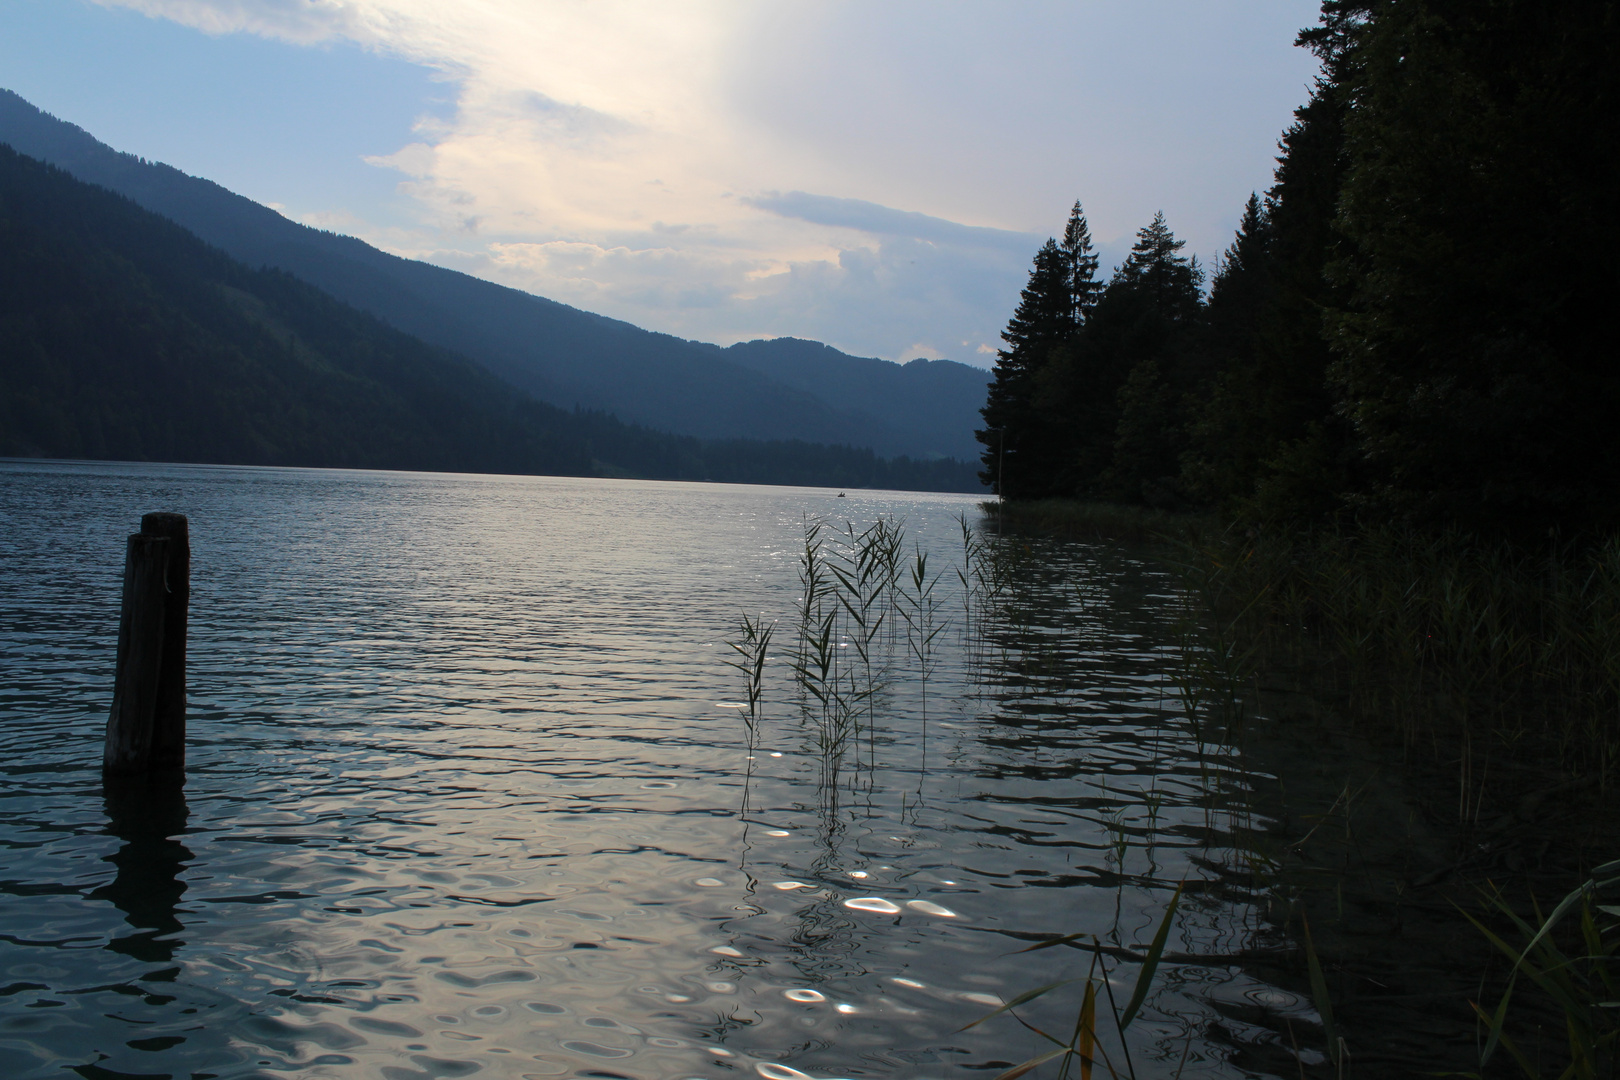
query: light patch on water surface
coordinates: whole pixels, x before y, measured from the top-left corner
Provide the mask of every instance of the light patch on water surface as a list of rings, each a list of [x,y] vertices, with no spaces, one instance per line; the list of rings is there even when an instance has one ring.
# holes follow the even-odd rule
[[[817,991],[805,988],[786,990],[782,995],[789,1000],[804,1003],[815,1003],[825,1001],[825,996]]]
[[[901,910],[898,906],[887,900],[876,897],[860,897],[844,901],[844,906],[856,910],[887,914],[898,914]]]
[[[772,830],[767,830],[766,835],[774,837],[788,837],[792,834],[786,830],[774,829]],[[777,757],[781,755],[773,755]]]
[[[813,887],[805,883],[796,881],[780,881],[773,883],[773,887],[779,890],[788,891]]]
[[[621,1058],[633,1055],[634,1051],[630,1049],[618,1048],[605,1046],[588,1040],[564,1040],[559,1045],[566,1049],[596,1057],[607,1058]]]
[[[919,989],[925,988],[925,984],[921,982],[911,979],[902,977],[892,977],[890,981],[902,986]]]
[[[965,992],[958,995],[961,1000],[977,1004],[1000,1007],[1003,1003],[1001,999],[993,994],[974,992]]]
[[[766,1062],[756,1063],[755,1070],[766,1080],[814,1080],[807,1074],[787,1066]]]
[[[924,900],[912,900],[907,902],[906,907],[931,915],[944,918],[958,918],[957,913],[940,905]]]
[[[870,876],[868,872],[858,870],[849,872],[849,877],[857,879],[865,879]]]
[[[856,1006],[846,1003],[840,1003],[835,1006],[835,1010],[842,1014],[854,1014],[860,1011]]]
[[[740,950],[728,945],[719,945],[711,948],[709,951],[716,954],[729,957],[741,957],[745,955]]]
[[[720,887],[724,886],[725,882],[719,879],[710,877],[707,877],[694,880],[694,885],[707,888]]]

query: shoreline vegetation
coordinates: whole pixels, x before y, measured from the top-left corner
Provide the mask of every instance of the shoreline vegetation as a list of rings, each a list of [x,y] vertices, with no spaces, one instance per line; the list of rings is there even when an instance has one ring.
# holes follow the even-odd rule
[[[1178,572],[1184,591],[1183,662],[1213,740],[1234,746],[1277,785],[1256,795],[1255,812],[1275,825],[1254,832],[1253,883],[1272,894],[1270,914],[1293,945],[1295,963],[1278,965],[1273,976],[1337,1015],[1347,1061],[1433,1071],[1413,1027],[1457,1033],[1477,1010],[1476,1075],[1609,1076],[1620,1035],[1613,1008],[1616,947],[1614,837],[1620,834],[1615,716],[1620,715],[1620,539],[1568,542],[1529,549],[1506,540],[1392,524],[1293,528],[1090,500],[982,501],[982,528],[1012,540],[1039,535],[1125,545]],[[1413,1022],[1415,1002],[1443,1010],[1444,1016]]]
[[[1231,245],[1206,272],[1157,213],[1126,258],[1105,280],[1079,201],[1061,232],[1038,251],[1003,340],[979,431],[988,527],[1132,543],[1179,570],[1185,590],[1188,668],[1238,743],[1276,759],[1278,781],[1342,769],[1344,791],[1272,861],[1292,895],[1283,926],[1302,942],[1307,914],[1342,1000],[1333,1002],[1353,1050],[1422,1027],[1423,1018],[1372,1003],[1379,995],[1477,1017],[1477,1075],[1591,1077],[1620,1075],[1620,991],[1611,860],[1620,854],[1620,444],[1611,309],[1620,222],[1612,207],[1620,159],[1590,148],[1612,145],[1620,96],[1620,24],[1613,5],[1322,0],[1319,22],[1297,39],[1320,60],[1319,76],[1280,141],[1273,186],[1250,196]],[[1385,939],[1334,943],[1333,928],[1361,921],[1384,927]],[[1352,828],[1350,804],[1379,798],[1389,819]],[[1416,859],[1399,819],[1430,835]],[[1342,848],[1324,852],[1326,821],[1343,827]],[[1435,973],[1435,987],[1412,986],[1409,965]],[[1356,745],[1379,762],[1354,780]],[[1449,977],[1473,963],[1472,987]]]
[[[766,653],[776,647],[796,689],[788,709],[821,752],[823,812],[836,813],[841,790],[874,761],[869,744],[884,722],[873,704],[900,680],[927,688],[934,637],[955,626],[972,662],[1020,670],[1050,667],[1050,644],[1023,621],[1040,585],[1042,534],[1132,550],[1178,573],[1182,606],[1170,647],[1177,657],[1169,686],[1204,754],[1241,757],[1243,778],[1230,787],[1217,767],[1204,780],[1228,807],[1240,858],[1206,863],[1212,874],[1188,893],[1252,897],[1262,922],[1231,961],[1314,1004],[1319,1022],[1296,1033],[1296,1044],[1327,1058],[1280,1057],[1270,1068],[1353,1076],[1352,1063],[1402,1076],[1481,1067],[1480,1044],[1502,1048],[1491,1077],[1510,1061],[1558,1058],[1568,1033],[1572,1059],[1607,1063],[1617,1028],[1604,1008],[1615,946],[1604,901],[1620,882],[1605,865],[1620,823],[1611,804],[1613,750],[1601,738],[1604,711],[1615,706],[1604,627],[1620,625],[1620,545],[1535,563],[1504,545],[1389,528],[1309,534],[1226,525],[1214,517],[1054,499],[1040,504],[983,504],[976,527],[963,520],[961,558],[935,568],[908,547],[902,522],[881,518],[864,528],[807,520],[800,560],[801,606],[778,624],[745,615],[729,645],[745,687],[740,710],[751,755],[764,712]],[[1086,951],[1074,981],[1030,989],[981,1019],[989,1020],[1067,986],[1079,1009],[1072,1035],[1024,1064],[1086,1061],[1091,1052],[1129,1055],[1124,1034],[1154,976],[1176,898],[1159,913],[1154,948],[1109,952],[1089,929],[1029,946]],[[1129,1004],[1102,996],[1120,958],[1139,964]]]

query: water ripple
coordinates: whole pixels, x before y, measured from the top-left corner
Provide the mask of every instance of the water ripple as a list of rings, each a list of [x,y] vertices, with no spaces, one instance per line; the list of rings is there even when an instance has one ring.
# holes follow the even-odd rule
[[[363,1077],[703,1076],[723,1066],[768,1077],[981,1075],[986,1062],[1020,1060],[1034,1049],[1017,1025],[956,1030],[1022,989],[1076,974],[1067,949],[1009,956],[1033,938],[1084,931],[1127,946],[1149,938],[1175,881],[1215,879],[1233,844],[1222,801],[1246,782],[1235,763],[1196,745],[1172,691],[1174,586],[1153,566],[1084,545],[1043,549],[1019,584],[1021,605],[987,619],[974,639],[947,632],[925,702],[913,681],[889,686],[868,745],[873,764],[832,793],[819,785],[818,755],[795,711],[784,640],[769,682],[760,744],[749,761],[725,639],[742,611],[786,618],[797,597],[796,548],[803,516],[898,517],[942,570],[958,557],[963,497],[517,477],[11,462],[0,468],[0,847],[0,1074],[22,1080],[63,1074]],[[111,681],[123,536],[157,508],[187,512],[194,532],[190,761],[185,787],[103,792],[98,765]],[[1212,1000],[1295,1001],[1231,968],[1184,966],[1149,1001],[1140,1030],[1149,1057],[1221,1016]],[[1230,892],[1185,914],[1170,949],[1193,955],[1243,948],[1255,920],[1247,897]],[[1224,1044],[1198,1037],[1186,1076],[1241,1076]]]

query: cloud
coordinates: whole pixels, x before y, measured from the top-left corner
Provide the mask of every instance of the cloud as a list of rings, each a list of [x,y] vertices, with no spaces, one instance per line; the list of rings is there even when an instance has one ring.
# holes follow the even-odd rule
[[[861,200],[815,195],[800,191],[783,194],[773,192],[743,200],[748,204],[780,215],[812,223],[856,230],[873,234],[907,238],[960,247],[989,249],[1014,252],[1025,258],[1042,243],[1043,237],[1015,231],[965,225],[913,211],[904,211]]]
[[[395,172],[411,218],[370,224],[365,206],[319,208],[323,220],[355,221],[350,231],[399,254],[425,258],[662,331],[719,342],[765,336],[813,337],[867,356],[942,355],[984,364],[1023,284],[1032,253],[1081,194],[1105,251],[1113,252],[1162,205],[1193,250],[1219,251],[1249,190],[1265,186],[1275,139],[1310,70],[1287,46],[1302,14],[1283,0],[1216,0],[1200,6],[1039,4],[942,6],[909,0],[871,7],[841,0],[786,0],[768,5],[699,0],[667,5],[621,0],[98,0],[215,34],[250,33],[308,48],[344,42],[428,67],[454,92],[453,110],[423,117],[410,141],[366,161]],[[1141,79],[1142,49],[1150,51],[1162,77]],[[1262,46],[1289,62],[1258,61]]]

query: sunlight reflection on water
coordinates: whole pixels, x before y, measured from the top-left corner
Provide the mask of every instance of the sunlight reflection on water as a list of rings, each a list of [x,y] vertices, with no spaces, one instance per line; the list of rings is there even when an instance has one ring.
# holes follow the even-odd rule
[[[796,548],[804,515],[897,516],[944,570],[960,557],[957,515],[974,511],[963,497],[540,478],[0,462],[0,555],[8,569],[0,606],[0,844],[0,1076],[44,1077],[87,1064],[114,1074],[238,1077],[624,1076],[978,1076],[1039,1049],[1016,1023],[956,1030],[1022,989],[1083,973],[1073,950],[1010,955],[1039,936],[1084,932],[1140,948],[1179,879],[1204,880],[1229,856],[1229,825],[1208,777],[1242,786],[1231,761],[1200,757],[1169,694],[1171,582],[1141,561],[1077,546],[1045,551],[1052,573],[1018,633],[1042,646],[974,670],[957,635],[946,635],[926,706],[907,683],[886,695],[872,763],[833,804],[817,787],[817,757],[793,717],[784,620],[758,750],[749,763],[724,641],[742,612],[787,619],[796,595]],[[103,792],[98,768],[110,683],[123,535],[157,508],[188,513],[194,541],[190,770],[184,791]],[[1309,1007],[1218,960],[1248,943],[1259,923],[1246,898],[1224,887],[1185,902],[1170,948],[1212,960],[1172,968],[1131,1034],[1142,1076],[1188,1052],[1187,1076],[1236,1076],[1228,1045],[1199,1036],[1214,987],[1309,1022]],[[1031,1007],[1037,1021],[1073,1006],[1055,998]]]

